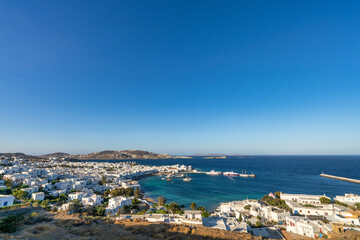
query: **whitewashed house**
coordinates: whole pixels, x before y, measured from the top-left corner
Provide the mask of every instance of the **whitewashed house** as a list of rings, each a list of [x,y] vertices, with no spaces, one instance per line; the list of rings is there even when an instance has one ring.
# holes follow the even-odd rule
[[[203,225],[202,217],[201,212],[202,211],[196,210],[185,210],[183,219],[181,219],[183,224],[194,225]]]
[[[289,201],[298,202],[304,204],[321,204],[320,198],[323,197],[330,199],[330,198],[325,195],[314,195],[296,194],[288,194],[280,192],[280,197],[282,200]]]
[[[356,203],[360,203],[360,196],[357,194],[345,194],[345,196],[336,196],[334,199],[341,202],[345,203],[349,205],[354,205]]]
[[[70,193],[68,196],[69,200],[74,201],[72,200],[77,200],[81,201],[83,196],[84,196],[84,193],[82,192],[73,192],[75,193]]]
[[[0,195],[0,207],[10,206],[13,205],[13,204],[15,197],[11,195]]]
[[[106,209],[106,215],[110,215],[111,216],[115,215],[118,211],[119,209],[123,208],[124,205],[131,205],[134,198],[135,197],[125,197],[119,196],[117,197],[116,197],[109,199],[108,206]]]
[[[82,202],[84,206],[93,206],[98,205],[102,203],[102,200],[101,195],[98,195],[94,193],[90,194],[88,194],[84,196],[83,197],[81,201]]]
[[[302,217],[295,216],[291,216],[286,218],[286,230],[297,234],[309,237],[314,238],[321,236],[322,234],[326,234],[330,232],[332,228],[330,224],[325,224],[319,221],[312,221],[306,218]]]
[[[62,194],[66,194],[66,190],[53,190],[49,192],[49,195],[56,197],[58,197]]]
[[[36,200],[43,201],[45,197],[45,196],[44,192],[35,192],[37,193],[32,193],[32,200],[33,198],[36,202]]]

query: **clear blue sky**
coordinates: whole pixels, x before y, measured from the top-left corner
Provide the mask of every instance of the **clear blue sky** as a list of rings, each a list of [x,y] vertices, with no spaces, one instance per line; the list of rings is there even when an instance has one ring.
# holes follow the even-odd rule
[[[137,149],[176,154],[202,153],[285,154],[360,154],[360,1],[169,1],[93,1],[89,0],[77,1],[14,1],[0,1],[0,152],[19,151],[34,154],[58,151],[81,153],[110,149],[118,150]]]

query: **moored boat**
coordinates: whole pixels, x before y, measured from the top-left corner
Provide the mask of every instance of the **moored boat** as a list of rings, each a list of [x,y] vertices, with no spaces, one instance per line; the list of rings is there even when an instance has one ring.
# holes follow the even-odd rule
[[[239,173],[236,173],[232,171],[230,172],[224,172],[223,175],[228,176],[239,176]]]
[[[210,175],[215,175],[213,176],[217,175],[221,175],[221,171],[210,170],[212,171],[209,172],[205,174]]]

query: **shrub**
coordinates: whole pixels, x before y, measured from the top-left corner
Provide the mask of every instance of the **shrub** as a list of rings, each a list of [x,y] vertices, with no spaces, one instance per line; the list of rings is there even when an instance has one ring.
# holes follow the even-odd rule
[[[319,199],[322,204],[330,204],[331,203],[331,199],[330,199],[326,197],[320,197]]]
[[[204,218],[208,218],[210,215],[210,213],[206,211],[205,211],[201,213],[202,217]]]
[[[345,207],[348,207],[348,204],[335,200],[335,204],[341,205]]]
[[[0,224],[0,231],[4,233],[11,233],[16,232],[16,231],[18,227],[22,222],[24,218],[22,214],[21,216],[20,214],[18,215],[11,215],[2,219],[2,221]]]

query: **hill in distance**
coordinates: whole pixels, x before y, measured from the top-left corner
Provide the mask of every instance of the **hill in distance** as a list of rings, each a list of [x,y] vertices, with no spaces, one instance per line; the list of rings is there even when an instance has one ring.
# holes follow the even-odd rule
[[[66,158],[70,159],[89,160],[93,159],[99,160],[122,159],[159,159],[182,158],[188,158],[190,157],[178,156],[174,156],[167,154],[162,154],[154,153],[146,151],[138,150],[125,150],[121,151],[107,150],[105,151],[95,152],[87,154],[78,154],[72,155],[67,153],[59,152],[47,154],[42,155],[38,156],[27,155],[23,153],[0,153],[0,156],[13,157],[17,157],[29,159],[48,159],[49,157]]]

